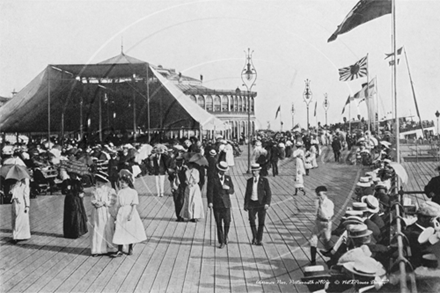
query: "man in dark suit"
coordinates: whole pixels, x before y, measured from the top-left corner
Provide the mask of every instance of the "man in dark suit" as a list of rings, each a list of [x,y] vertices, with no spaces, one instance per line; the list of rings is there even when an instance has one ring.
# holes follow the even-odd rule
[[[440,176],[436,176],[431,179],[425,187],[424,189],[425,193],[428,197],[432,199],[433,202],[440,204]],[[436,169],[436,171],[440,172],[440,167],[439,165]]]
[[[175,165],[172,172],[170,172],[169,177],[174,203],[176,216],[177,218],[176,222],[183,222],[184,220],[180,215],[180,213],[184,203],[184,192],[187,185],[186,182],[186,174],[185,176],[186,169],[183,164],[183,157],[180,153],[175,159]]]
[[[253,236],[252,243],[253,244],[261,246],[262,242],[263,233],[265,222],[266,210],[269,208],[271,200],[271,191],[268,179],[264,177],[260,176],[260,172],[261,168],[259,164],[252,164],[251,169],[253,177],[247,180],[244,205],[244,210],[248,212],[249,220]],[[258,215],[258,231],[255,223],[257,213]]]
[[[231,214],[230,210],[231,206],[230,195],[234,193],[234,186],[230,176],[224,174],[228,169],[228,163],[222,161],[217,164],[217,175],[213,177],[211,181],[208,185],[207,197],[208,201],[208,206],[214,210],[214,215],[217,226],[218,239],[220,244],[219,248],[222,249],[228,242],[228,234],[230,226],[231,218]]]

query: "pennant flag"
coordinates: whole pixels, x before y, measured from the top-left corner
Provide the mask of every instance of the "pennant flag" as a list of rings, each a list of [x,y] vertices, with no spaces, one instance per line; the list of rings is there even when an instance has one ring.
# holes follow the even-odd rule
[[[346,81],[355,79],[366,76],[368,72],[367,71],[367,59],[368,55],[361,59],[353,65],[339,69],[340,81]]]
[[[276,119],[280,111],[280,106],[279,106],[276,112],[276,114],[275,119]]]
[[[314,115],[314,117],[316,117],[317,111],[317,101],[315,101]]]
[[[342,22],[328,40],[328,42],[334,41],[338,35],[348,32],[353,29],[362,24],[384,15],[392,13],[392,0],[360,0],[355,6],[348,14]]]
[[[359,101],[358,105],[366,99],[367,95],[367,83],[363,83],[365,84],[362,84],[362,89],[354,95],[354,99],[359,100]],[[370,97],[376,93],[376,77],[369,82],[368,93],[368,97]]]
[[[400,56],[403,48],[402,46],[400,49],[398,49],[396,53],[397,53],[397,64],[399,64],[400,60],[399,54]],[[388,54],[384,54],[386,55],[385,60],[391,57],[394,57],[394,53],[390,53]],[[395,63],[394,58],[392,58],[389,62],[389,66],[393,66]]]
[[[354,97],[348,96],[347,100],[343,108],[341,115],[344,114],[346,106],[350,104],[350,102],[354,100]]]

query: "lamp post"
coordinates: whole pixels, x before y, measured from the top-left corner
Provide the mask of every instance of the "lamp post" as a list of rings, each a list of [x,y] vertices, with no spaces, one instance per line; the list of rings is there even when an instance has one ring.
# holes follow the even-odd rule
[[[323,104],[323,105],[325,112],[325,123],[327,126],[327,112],[329,108],[329,104],[330,106],[328,99],[327,93],[324,94],[325,98]]]
[[[255,84],[257,77],[257,72],[253,65],[252,58],[253,50],[252,53],[248,47],[247,53],[245,50],[245,59],[246,59],[244,67],[241,73],[241,77],[244,86],[246,86],[247,91],[248,107],[247,109],[248,115],[248,168],[247,173],[250,173],[250,155],[251,133],[250,108],[250,93],[252,88]]]
[[[307,106],[307,133],[309,130],[309,105],[312,100],[312,93],[310,89],[310,82],[312,82],[308,79],[306,79],[305,82],[306,86],[305,90],[303,94],[303,98]]]
[[[435,115],[437,118],[437,138],[439,138],[439,122],[440,112],[437,110],[435,114]]]

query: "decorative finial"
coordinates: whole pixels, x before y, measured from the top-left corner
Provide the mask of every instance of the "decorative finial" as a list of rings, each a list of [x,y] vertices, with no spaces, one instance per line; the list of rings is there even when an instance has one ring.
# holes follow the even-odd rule
[[[121,36],[121,54],[124,55],[123,48],[123,36]]]

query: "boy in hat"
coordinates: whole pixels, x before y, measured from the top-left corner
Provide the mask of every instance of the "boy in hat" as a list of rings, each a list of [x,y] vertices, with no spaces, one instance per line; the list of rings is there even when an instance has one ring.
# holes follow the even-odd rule
[[[318,198],[317,203],[317,211],[316,216],[315,225],[313,229],[310,241],[311,261],[311,265],[316,265],[316,255],[318,242],[318,238],[322,237],[324,242],[324,246],[326,250],[330,250],[331,248],[330,242],[331,238],[332,226],[332,220],[334,213],[334,205],[332,201],[327,197],[327,188],[324,186],[319,186],[314,190]]]
[[[231,206],[230,195],[234,193],[234,186],[230,176],[225,174],[228,169],[228,164],[224,161],[222,161],[217,164],[217,176],[212,177],[208,186],[207,195],[208,203],[208,207],[214,209],[214,215],[217,227],[218,240],[220,245],[219,248],[222,249],[228,242],[228,235],[231,219],[231,214],[230,210]]]
[[[271,200],[271,191],[268,179],[260,175],[261,166],[256,163],[251,165],[252,177],[247,180],[245,195],[244,206],[244,210],[248,212],[249,220],[253,237],[252,244],[260,246],[262,245],[262,241],[265,222],[266,210],[269,208]],[[257,214],[258,214],[258,230],[255,223]]]

